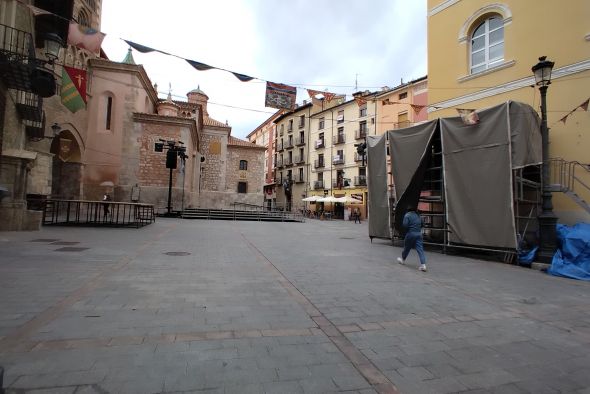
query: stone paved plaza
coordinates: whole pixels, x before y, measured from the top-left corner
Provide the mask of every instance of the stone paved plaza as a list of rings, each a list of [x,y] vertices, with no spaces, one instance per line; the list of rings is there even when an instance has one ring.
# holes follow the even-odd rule
[[[155,224],[139,229],[73,228],[43,228],[41,232],[0,233],[0,364],[5,370],[3,385],[7,393],[146,393],[175,392],[198,393],[449,393],[590,393],[590,283],[552,277],[537,271],[505,264],[427,252],[429,272],[418,272],[416,254],[412,252],[405,267],[393,262],[402,251],[383,240],[369,241],[366,223],[309,220],[305,223],[269,223],[158,219]]]

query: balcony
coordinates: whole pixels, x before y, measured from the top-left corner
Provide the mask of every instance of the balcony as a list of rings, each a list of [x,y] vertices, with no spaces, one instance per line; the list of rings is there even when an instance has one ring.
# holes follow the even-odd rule
[[[293,165],[293,161],[292,158],[285,158],[284,163],[285,166],[291,166]]]
[[[365,139],[367,135],[367,131],[366,129],[362,129],[360,130],[356,130],[355,133],[355,139]]]
[[[314,168],[324,168],[325,166],[324,160],[315,160],[314,163]]]
[[[305,139],[304,137],[298,137],[295,142],[296,145],[298,146],[302,146],[306,144]]]
[[[319,139],[315,141],[315,147],[316,149],[320,149],[325,148],[325,143],[324,139]]]
[[[291,139],[290,141],[286,141],[284,144],[284,148],[287,149],[293,148],[294,146],[293,142],[292,141]]]
[[[31,79],[31,72],[36,66],[35,52],[33,38],[31,34],[5,25],[0,25],[0,76],[6,88],[28,92],[32,92]]]
[[[317,180],[319,181],[314,181],[313,185],[313,189],[315,190],[320,189],[324,189],[324,184],[323,180]]]
[[[341,144],[345,143],[345,136],[344,134],[340,134],[333,137],[333,143],[334,145]]]
[[[355,176],[353,179],[353,185],[356,186],[367,186],[366,176],[362,175],[360,176]]]
[[[299,122],[298,126],[300,130],[301,129],[305,127],[305,122],[303,121],[304,122]]]
[[[354,158],[355,162],[362,162],[363,158],[363,155],[358,153],[359,152],[355,152],[354,154]]]
[[[295,161],[296,164],[301,164],[305,163],[305,155],[298,155],[300,156],[296,156]]]
[[[283,161],[284,160],[281,159],[277,160],[276,164],[276,168],[280,168],[284,167]]]
[[[305,176],[303,175],[296,175],[295,179],[295,183],[304,183],[305,181]]]
[[[277,151],[279,151],[279,152],[284,150],[284,144],[281,142],[280,141],[277,145]]]
[[[333,164],[336,165],[341,165],[345,163],[345,159],[343,154],[342,157],[341,157],[337,155],[333,159]]]

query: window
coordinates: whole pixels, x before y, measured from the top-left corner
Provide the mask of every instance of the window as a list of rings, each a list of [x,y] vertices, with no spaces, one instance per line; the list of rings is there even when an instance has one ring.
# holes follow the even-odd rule
[[[471,39],[471,45],[470,68],[471,74],[477,73],[493,67],[500,64],[503,60],[504,50],[504,39],[503,22],[500,16],[493,16],[483,21],[473,32]]]
[[[323,172],[319,172],[318,174],[317,172],[317,177],[318,181],[322,182],[323,180]]]
[[[239,167],[240,170],[247,170],[247,161],[245,160],[240,160]]]
[[[106,119],[105,126],[106,130],[110,130],[111,128],[112,107],[113,102],[113,98],[111,97],[107,97],[106,115]]]
[[[324,154],[319,154],[318,157],[318,161],[319,165],[323,167],[324,163]]]
[[[359,117],[363,117],[367,116],[367,109],[366,104],[361,107],[360,106],[359,113]]]
[[[288,125],[288,131],[292,131],[293,129],[293,119],[291,119],[287,122],[289,122]]]
[[[238,188],[237,192],[240,193],[247,193],[247,182],[238,182]]]
[[[299,128],[303,128],[305,124],[305,116],[303,115],[299,117]]]
[[[363,121],[359,122],[359,129],[362,134],[366,134],[367,130],[367,123],[366,121]]]
[[[409,125],[408,114],[407,112],[403,112],[398,114],[398,128],[402,128],[410,126]]]
[[[304,176],[304,170],[301,166],[298,171],[299,171],[299,175],[298,180],[301,182],[303,182]]]
[[[319,119],[319,125],[318,129],[324,129],[325,125],[325,118],[323,117]]]
[[[338,111],[337,119],[337,123],[343,123],[344,121],[344,112],[345,111],[342,110]]]

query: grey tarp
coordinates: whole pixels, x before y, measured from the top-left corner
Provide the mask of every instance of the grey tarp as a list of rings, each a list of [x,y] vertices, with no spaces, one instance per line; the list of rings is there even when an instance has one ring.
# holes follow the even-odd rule
[[[517,244],[512,201],[512,193],[511,136],[509,128],[508,103],[479,111],[479,123],[472,125],[465,125],[460,117],[440,119],[442,141],[447,220],[448,224],[450,241],[464,244],[510,248],[516,248]]]
[[[538,115],[532,107],[526,104],[519,102],[509,101],[509,118],[511,135],[512,169],[520,168],[525,166],[542,163],[542,145],[540,129],[540,119]]]
[[[368,185],[369,233],[369,237],[386,238],[391,238],[389,222],[389,206],[387,192],[386,148],[385,141],[385,135],[379,136],[367,136],[367,151]]]
[[[438,120],[435,120],[411,127],[396,130],[388,131],[388,136],[390,149],[391,165],[391,169],[393,176],[396,202],[395,217],[395,227],[398,231],[402,231],[401,226],[402,219],[408,207],[417,208],[425,170],[429,155],[428,156],[432,138],[438,126]]]

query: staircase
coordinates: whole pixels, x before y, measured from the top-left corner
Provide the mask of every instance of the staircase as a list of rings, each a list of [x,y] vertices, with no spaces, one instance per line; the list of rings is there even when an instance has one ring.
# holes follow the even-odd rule
[[[223,209],[191,208],[187,208],[182,212],[181,217],[185,219],[221,220],[257,221],[272,222],[303,222],[304,218],[300,215],[290,212],[275,211],[253,210]]]
[[[590,204],[584,197],[588,198],[590,195],[590,165],[580,163],[576,161],[566,161],[563,159],[558,158],[550,160],[550,173],[551,181],[550,190],[556,192],[562,192],[567,195],[587,212],[590,214]]]

